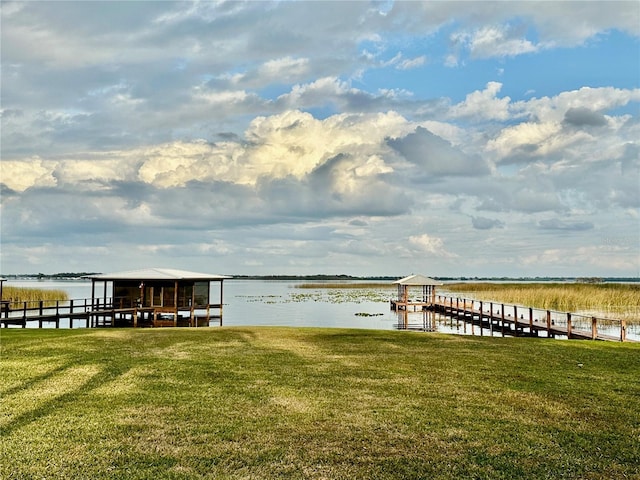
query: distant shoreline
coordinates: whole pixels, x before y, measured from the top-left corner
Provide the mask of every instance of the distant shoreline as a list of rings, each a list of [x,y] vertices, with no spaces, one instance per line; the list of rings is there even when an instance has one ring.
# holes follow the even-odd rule
[[[446,282],[565,282],[588,283],[640,283],[640,277],[474,277],[460,276],[456,277],[434,276],[435,280]],[[230,275],[231,279],[242,280],[323,281],[394,281],[402,277],[402,275],[392,276],[362,276],[317,274],[313,275]],[[34,274],[9,274],[0,276],[6,280],[83,280],[83,276],[95,275],[100,272],[74,272],[76,273]]]

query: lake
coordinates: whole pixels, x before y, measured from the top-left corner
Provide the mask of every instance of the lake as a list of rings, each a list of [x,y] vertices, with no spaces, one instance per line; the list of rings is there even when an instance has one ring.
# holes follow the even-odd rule
[[[275,326],[380,329],[384,330],[397,329],[399,325],[406,328],[459,334],[472,334],[471,326],[432,312],[395,312],[390,309],[389,300],[396,295],[396,289],[390,286],[390,282],[380,282],[380,288],[299,288],[303,281],[229,279],[224,281],[224,295],[223,326]],[[91,280],[7,280],[5,286],[65,290],[71,299],[91,298]],[[629,325],[627,338],[640,339],[640,325]],[[482,329],[482,335],[502,335],[498,332]],[[68,321],[61,321],[61,328],[68,327]],[[213,285],[213,297],[217,296],[217,286]],[[473,331],[476,335],[481,333],[477,325]],[[355,281],[342,283],[360,283]]]
[[[402,315],[390,310],[389,299],[396,294],[395,288],[389,288],[389,282],[381,282],[380,289],[360,289],[298,288],[302,281],[279,281],[230,279],[224,281],[223,326],[268,326],[325,327],[380,329],[394,329],[405,321]],[[57,289],[66,291],[71,299],[91,298],[91,282],[82,280],[10,280],[4,283],[8,286],[48,289]],[[432,322],[434,318],[428,318],[420,312],[409,312],[409,325],[420,326],[426,321]],[[454,328],[443,326],[437,331],[458,331],[454,324]],[[61,322],[61,327],[68,327],[68,323]],[[211,289],[217,290],[215,284]]]

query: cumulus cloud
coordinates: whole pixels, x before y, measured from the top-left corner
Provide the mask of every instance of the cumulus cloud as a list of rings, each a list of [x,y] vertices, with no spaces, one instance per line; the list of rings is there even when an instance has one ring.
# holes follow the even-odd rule
[[[452,37],[452,41],[456,43],[463,43],[470,52],[472,57],[481,58],[512,56],[516,56],[521,54],[535,52],[541,47],[522,37],[520,32],[511,28],[507,25],[501,25],[499,26],[489,26],[483,27],[471,33],[457,33]]]
[[[135,243],[140,263],[158,258],[193,259],[195,270],[208,255],[230,264],[278,268],[320,265],[366,269],[396,261],[413,266],[417,257],[448,270],[471,241],[493,255],[477,265],[519,265],[522,257],[530,269],[573,251],[567,239],[587,244],[594,229],[630,236],[637,230],[640,126],[637,115],[640,90],[612,74],[610,86],[603,86],[603,76],[566,78],[556,85],[548,74],[540,83],[514,84],[514,69],[532,57],[545,64],[555,47],[583,45],[585,49],[640,34],[636,2],[604,3],[532,2],[390,2],[380,7],[364,2],[338,2],[330,8],[315,2],[126,2],[116,8],[109,2],[65,5],[46,2],[3,3],[1,189],[3,261],[36,263],[53,257],[65,265],[74,247],[91,244],[96,255],[126,258]],[[630,249],[604,252],[615,265],[630,257]],[[488,230],[509,226],[509,241],[488,237]],[[398,224],[409,240],[397,245]]]
[[[464,101],[452,107],[449,112],[450,117],[472,117],[477,119],[496,120],[507,120],[513,116],[510,110],[510,104],[511,100],[509,97],[497,98],[497,95],[502,88],[502,84],[498,82],[489,82],[484,91],[475,91],[467,95]]]
[[[489,172],[488,165],[480,157],[468,155],[453,146],[445,140],[422,127],[418,127],[414,132],[401,138],[392,138],[387,141],[388,145],[398,152],[407,160],[418,167],[417,175],[425,178],[436,177],[446,175],[462,176],[487,174]]]
[[[4,160],[0,163],[1,183],[13,191],[23,191],[35,185],[42,187],[51,187],[55,186],[57,182],[53,174],[52,162],[45,162],[37,158],[26,161],[12,161]]]
[[[584,158],[598,158],[603,159],[615,153],[610,149],[615,144],[624,143],[633,136],[635,127],[630,127],[622,118],[608,117],[604,113],[640,100],[640,89],[631,90],[610,88],[584,88],[574,91],[563,92],[556,96],[517,102],[513,102],[509,107],[515,119],[523,116],[529,120],[513,125],[507,125],[492,139],[486,143],[486,151],[497,156],[495,158],[498,163],[522,163],[536,161],[558,161],[563,154],[567,161],[566,152],[589,152]],[[606,137],[592,135],[588,129],[595,127],[609,127],[611,130]],[[580,158],[579,153],[575,158]]]
[[[191,181],[222,181],[240,184],[255,185],[261,177],[284,178],[290,176],[301,179],[338,154],[348,154],[355,162],[353,170],[358,176],[392,172],[394,167],[386,164],[384,158],[386,137],[401,135],[413,128],[410,122],[395,113],[363,115],[335,115],[323,120],[316,119],[312,115],[296,110],[269,117],[258,117],[252,121],[245,133],[245,142],[227,140],[211,144],[203,140],[188,142],[179,141],[129,150],[106,152],[88,159],[35,160],[27,159],[2,162],[3,176],[7,187],[21,191],[34,186],[53,186],[60,182],[66,184],[79,184],[86,182],[140,181],[164,188],[182,186]]]
[[[575,127],[590,126],[595,127],[604,126],[608,123],[605,117],[602,113],[594,111],[586,107],[571,107],[565,113],[564,122],[570,125],[577,126]]]
[[[426,234],[409,236],[409,244],[418,252],[425,253],[437,257],[443,257],[448,258],[457,257],[457,255],[446,250],[442,239],[437,237]]]

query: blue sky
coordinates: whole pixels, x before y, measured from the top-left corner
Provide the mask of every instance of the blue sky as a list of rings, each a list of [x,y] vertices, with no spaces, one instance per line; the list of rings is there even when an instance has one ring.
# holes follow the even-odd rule
[[[2,2],[1,191],[0,273],[121,270],[157,266],[226,274],[308,274],[480,276],[640,276],[640,4],[636,2],[222,2]]]

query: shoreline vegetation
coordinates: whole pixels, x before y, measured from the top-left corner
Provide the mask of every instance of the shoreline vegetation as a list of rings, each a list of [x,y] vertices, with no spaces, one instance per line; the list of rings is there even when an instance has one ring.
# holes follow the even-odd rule
[[[569,312],[594,311],[628,316],[633,319],[640,321],[640,284],[606,283],[591,284],[587,283],[530,283],[526,284],[510,283],[463,283],[447,284],[441,287],[449,291],[473,297],[479,300],[521,305],[536,308]]]
[[[352,329],[261,327],[227,327],[219,329],[147,329],[1,330],[4,373],[0,379],[4,415],[0,422],[2,446],[1,478],[153,478],[164,479],[229,478],[284,478],[288,479],[373,478],[384,480],[409,478],[590,479],[636,478],[638,474],[640,413],[635,406],[640,395],[640,346],[605,342],[549,342],[543,339],[495,338]]]
[[[56,301],[65,301],[69,299],[67,292],[60,289],[45,289],[8,286],[4,286],[2,290],[2,300],[9,301],[12,303],[36,302],[43,301],[45,306],[54,306]]]

